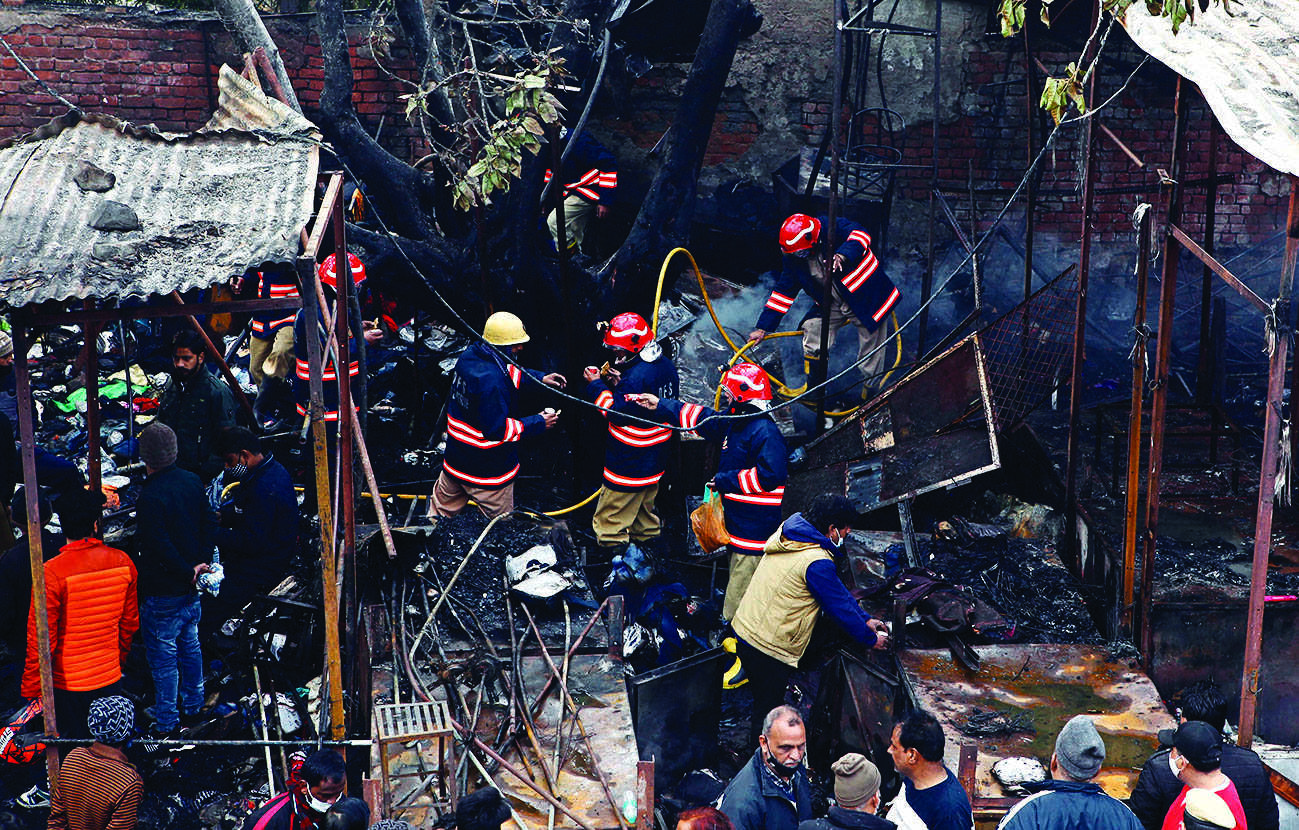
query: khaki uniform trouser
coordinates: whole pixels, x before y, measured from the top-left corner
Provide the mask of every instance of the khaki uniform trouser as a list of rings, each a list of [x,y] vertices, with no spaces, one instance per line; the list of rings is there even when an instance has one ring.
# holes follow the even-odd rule
[[[253,335],[249,337],[249,346],[250,354],[249,365],[250,375],[254,383],[260,387],[265,376],[280,378],[287,377],[294,362],[294,333],[293,326],[287,325],[278,329],[272,338],[263,339]]]
[[[871,332],[856,319],[845,303],[837,302],[832,306],[830,317],[830,334],[828,342],[832,346],[839,329],[852,324],[856,329],[858,340],[857,360],[859,360],[878,346],[886,343],[891,335],[892,318],[887,318],[875,332]],[[868,360],[857,367],[865,382],[877,389],[884,379],[888,347],[877,350]],[[805,358],[819,359],[822,317],[818,315],[805,320],[801,327],[803,331],[802,346]]]
[[[616,491],[602,486],[593,517],[593,528],[600,546],[612,546],[624,544],[630,541],[641,543],[659,537],[661,529],[661,520],[653,508],[659,488],[657,483],[649,487],[631,492]]]
[[[762,558],[762,554],[742,554],[732,552],[729,559],[729,577],[723,605],[723,618],[728,622],[732,620],[753,576]]]
[[[443,471],[439,476],[430,499],[427,514],[429,518],[454,516],[462,511],[472,499],[486,517],[491,518],[511,511],[514,507],[513,491],[514,487],[513,481],[499,488],[485,488],[469,485]]]
[[[597,205],[576,194],[570,194],[563,202],[565,238],[569,250],[575,249],[583,243],[585,231],[596,211]],[[547,218],[547,227],[557,250],[558,244],[557,211],[551,211]]]

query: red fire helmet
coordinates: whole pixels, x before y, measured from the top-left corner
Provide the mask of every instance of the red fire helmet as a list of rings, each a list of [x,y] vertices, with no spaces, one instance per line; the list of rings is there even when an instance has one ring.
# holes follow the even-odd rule
[[[604,333],[603,343],[606,347],[622,349],[634,354],[639,352],[653,340],[654,333],[648,322],[641,315],[631,312],[616,315],[610,322]]]
[[[800,213],[792,215],[786,219],[780,230],[779,240],[783,252],[787,254],[793,254],[810,248],[818,242],[821,228],[821,222],[815,218]]]
[[[733,366],[723,375],[721,386],[731,397],[738,401],[771,400],[773,395],[770,379],[762,368],[753,363],[743,362]]]
[[[318,268],[318,277],[323,284],[337,289],[336,254],[329,254]],[[347,256],[353,280],[353,285],[358,285],[365,281],[366,275],[364,265],[356,255],[349,252]]]

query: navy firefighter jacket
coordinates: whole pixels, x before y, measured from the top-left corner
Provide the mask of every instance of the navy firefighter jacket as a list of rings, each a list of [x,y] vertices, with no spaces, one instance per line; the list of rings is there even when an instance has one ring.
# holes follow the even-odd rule
[[[294,334],[295,373],[293,383],[293,390],[298,416],[307,416],[310,400],[310,367],[307,334],[309,324],[307,309],[297,311],[293,322]],[[336,357],[332,350],[326,350],[329,340],[318,320],[315,328],[322,350],[322,402],[324,406],[324,419],[331,422],[339,419],[339,398],[337,382]],[[358,377],[360,370],[355,338],[349,335],[348,341],[349,357],[349,377]]]
[[[628,492],[644,489],[658,483],[665,471],[666,451],[673,434],[671,429],[645,424],[643,420],[657,420],[667,424],[675,421],[661,411],[653,412],[626,400],[628,394],[650,393],[663,398],[672,398],[679,394],[679,381],[676,367],[666,355],[661,355],[649,363],[638,356],[619,369],[621,377],[613,391],[599,378],[587,385],[587,394],[605,411],[608,423],[605,453],[604,486],[611,490]],[[642,419],[638,421],[624,417],[624,412]]]
[[[726,529],[731,538],[731,552],[761,556],[766,541],[782,523],[781,504],[787,478],[787,456],[784,438],[771,416],[747,404],[737,405],[733,414],[752,414],[748,419],[714,419],[716,415],[726,414],[699,405],[661,399],[659,411],[665,410],[677,425],[692,430],[706,440],[722,440],[719,470],[713,480],[723,499]]]
[[[498,350],[489,344],[478,342],[466,349],[457,360],[453,376],[447,422],[448,439],[443,464],[444,471],[468,485],[484,488],[499,488],[511,483],[520,470],[515,443],[525,436],[538,434],[545,430],[544,418],[539,413],[523,418],[512,417],[518,406],[518,395],[524,372],[540,381],[544,373],[530,369],[522,370],[506,360]]]
[[[901,298],[900,291],[888,277],[871,247],[871,237],[862,226],[845,219],[837,219],[835,238],[843,240],[836,252],[844,257],[844,267],[834,286],[838,297],[847,305],[859,322],[872,332],[876,331]],[[767,331],[774,331],[797,297],[799,290],[807,291],[815,305],[814,314],[821,314],[820,305],[824,289],[812,275],[807,258],[787,254],[783,256],[782,270],[755,327]],[[823,228],[828,226],[827,217],[818,217]],[[813,257],[819,253],[814,246]]]
[[[258,291],[257,295],[259,299],[286,299],[299,297],[297,277],[291,272],[266,271],[268,272],[256,272],[258,276]],[[263,340],[272,339],[280,329],[294,324],[296,313],[292,308],[271,310],[257,310],[250,315],[250,335]]]

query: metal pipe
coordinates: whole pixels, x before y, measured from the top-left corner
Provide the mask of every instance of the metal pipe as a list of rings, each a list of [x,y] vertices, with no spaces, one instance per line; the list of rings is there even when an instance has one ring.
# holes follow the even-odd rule
[[[512,775],[535,792],[547,802],[576,823],[583,830],[596,830],[592,825],[581,818],[553,796],[546,792],[498,753],[459,723],[451,719],[452,726],[470,740],[474,746],[494,761],[503,769]]]
[[[1178,181],[1184,167],[1187,103],[1183,85],[1185,81],[1179,76],[1175,93],[1173,143],[1170,165],[1172,181],[1168,182],[1165,216],[1166,222],[1160,302],[1157,359],[1152,384],[1151,418],[1145,519],[1143,529],[1143,542],[1141,640],[1139,645],[1148,668],[1153,658],[1153,629],[1150,618],[1153,601],[1153,577],[1160,496],[1169,372],[1178,268],[1179,247],[1171,229],[1180,220],[1182,209],[1182,190]]]
[[[1132,383],[1127,446],[1127,470],[1124,532],[1124,561],[1122,579],[1121,625],[1130,637],[1133,629],[1138,500],[1140,481],[1140,444],[1146,358],[1146,315],[1152,206],[1145,203],[1137,207],[1140,214],[1138,229],[1137,294],[1133,325],[1135,342],[1132,354]]]
[[[28,364],[28,342],[25,319],[15,318],[12,333],[20,448],[27,515],[27,536],[32,587],[32,612],[35,616],[43,721],[46,731],[57,738],[58,733],[51,660],[48,609],[44,567],[42,527],[39,508],[39,488],[35,462],[34,409]],[[51,788],[56,787],[60,762],[57,749],[49,744],[46,754],[47,775]]]
[[[1026,114],[1026,170],[1028,174],[1025,191],[1025,222],[1026,232],[1024,256],[1023,298],[1026,303],[1032,294],[1033,264],[1035,241],[1036,176],[1033,167],[1036,154],[1034,130],[1037,109],[1040,105],[1032,59],[1033,54],[1030,34],[1031,26],[1029,21],[1022,28],[1025,55],[1024,66],[1025,70]]]
[[[1097,118],[1094,114],[1086,122],[1083,135],[1082,208],[1081,238],[1078,266],[1078,286],[1070,384],[1070,400],[1065,489],[1067,545],[1080,572],[1085,551],[1077,551],[1077,469],[1078,465],[1080,416],[1082,404],[1083,370],[1086,340],[1085,332],[1094,198],[1093,184],[1094,150],[1094,135]],[[1100,23],[1100,7],[1098,3],[1092,10],[1091,36],[1088,47],[1079,65],[1084,66],[1091,64],[1096,33]],[[1091,72],[1086,100],[1095,101],[1096,72]]]
[[[351,394],[349,308],[349,297],[354,288],[346,246],[344,214],[341,198],[341,176],[337,176],[340,186],[333,199],[322,206],[328,210],[334,234],[337,299],[334,323],[337,353],[336,374],[338,389],[338,428],[336,449],[338,456],[338,501],[342,527],[341,550],[335,565],[335,604],[339,603],[337,588],[346,569],[355,567],[355,491],[352,422],[356,417]],[[341,661],[341,647],[330,651],[331,661],[337,654],[339,662],[335,686],[330,700],[332,737],[342,738],[346,727],[343,699],[344,689]],[[356,580],[350,580],[343,625],[351,643],[353,630],[353,593]]]
[[[252,668],[255,690],[258,701],[258,710],[263,742],[269,741],[268,727],[259,670],[255,662]],[[264,758],[266,765],[269,795],[274,797],[277,793],[274,777],[272,757],[269,744],[263,743]]]
[[[588,622],[573,642],[566,655],[566,659],[570,659],[574,655],[586,636],[592,629],[609,603],[609,598],[606,598],[597,609]],[[533,713],[537,713],[542,702],[553,686],[554,678],[548,677],[540,692],[534,701],[529,711]]]
[[[1268,324],[1274,326],[1274,347],[1270,358],[1268,382],[1268,402],[1266,407],[1257,513],[1255,528],[1244,661],[1241,683],[1241,698],[1238,744],[1247,747],[1251,745],[1255,727],[1262,645],[1264,602],[1269,557],[1272,545],[1272,524],[1278,468],[1281,451],[1280,442],[1286,361],[1291,329],[1289,306],[1296,264],[1299,259],[1299,178],[1291,177],[1291,191],[1287,220],[1287,239],[1279,283],[1276,314]]]
[[[102,490],[102,472],[101,423],[99,403],[98,353],[97,342],[99,327],[94,324],[84,324],[83,329],[83,379],[86,407],[85,418],[87,433],[87,477],[90,488],[96,491]],[[87,299],[84,304],[86,310],[93,310],[94,301]]]
[[[922,276],[921,311],[918,323],[918,340],[916,354],[921,356],[925,351],[929,305],[928,301],[931,295],[934,270],[934,254],[936,246],[936,217],[935,194],[939,188],[939,111],[941,99],[942,37],[942,22],[943,0],[935,0],[934,45],[934,68],[931,94],[934,107],[931,122],[931,152],[928,221],[927,253],[925,268]]]
[[[118,321],[118,331],[122,350],[124,379],[126,386],[127,420],[128,429],[127,434],[128,440],[134,438],[136,432],[135,427],[136,423],[133,400],[134,396],[130,369],[131,365],[128,352],[124,321]]]
[[[568,690],[566,678],[555,665],[547,650],[541,633],[526,605],[521,603],[520,605],[536,638],[541,646],[541,654],[553,677],[559,679],[563,702],[569,709],[587,751],[591,759],[591,764],[596,772],[602,788],[621,830],[629,830],[610,785],[607,776],[599,763],[592,744],[580,718],[579,708]]]
[[[820,256],[823,281],[821,304],[821,326],[818,350],[819,358],[808,367],[814,370],[808,380],[810,385],[817,388],[814,435],[821,435],[826,430],[825,419],[828,369],[832,305],[835,301],[833,261],[837,239],[838,194],[841,160],[844,53],[844,0],[831,0],[834,6],[834,41],[833,45],[834,89],[832,99],[830,132],[832,137],[830,144],[831,167],[826,226],[822,231]],[[811,174],[815,179],[819,171],[813,170]]]

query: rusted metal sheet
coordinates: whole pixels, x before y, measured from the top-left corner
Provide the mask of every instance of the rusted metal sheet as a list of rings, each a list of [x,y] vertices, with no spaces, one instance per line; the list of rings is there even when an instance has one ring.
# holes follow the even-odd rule
[[[841,492],[864,512],[968,479],[1000,467],[984,364],[978,335],[971,335],[916,371],[827,434],[807,446],[804,465],[790,474],[784,507],[787,513],[802,508],[816,493]]]
[[[910,650],[899,655],[905,676],[919,705],[937,716],[947,736],[945,764],[958,771],[963,744],[977,745],[978,757],[974,769],[972,799],[997,799],[1007,795],[991,775],[992,764],[1005,757],[1031,756],[1048,765],[1058,731],[1077,713],[1092,715],[1106,745],[1107,759],[1097,782],[1115,798],[1128,798],[1144,760],[1158,748],[1157,731],[1175,725],[1148,676],[1111,658],[1102,648],[1057,643],[975,647],[983,667],[975,674],[955,663],[947,650]],[[968,736],[962,732],[973,714],[992,711],[1030,723],[1033,729],[994,736]]]
[[[0,304],[15,307],[52,300],[139,297],[207,287],[269,262],[290,263],[299,250],[299,233],[311,216],[318,159],[317,147],[306,137],[269,138],[264,134],[232,131],[176,135],[136,126],[105,116],[73,112],[54,120],[30,134],[0,143],[0,247],[7,253],[0,261]],[[140,229],[131,231],[99,231],[88,224],[106,200],[128,205],[139,218]],[[106,192],[81,191],[73,178],[83,160],[115,175],[116,183]]]

